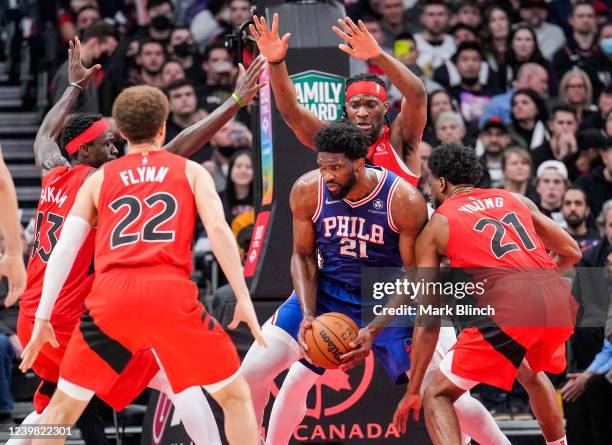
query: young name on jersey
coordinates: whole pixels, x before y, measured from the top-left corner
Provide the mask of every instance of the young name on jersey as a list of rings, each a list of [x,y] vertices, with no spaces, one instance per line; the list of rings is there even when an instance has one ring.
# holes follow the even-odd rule
[[[495,197],[493,198],[475,199],[469,203],[467,203],[458,208],[458,211],[472,214],[477,212],[482,211],[493,208],[500,208],[504,207],[504,197]]]
[[[119,172],[120,177],[125,186],[148,182],[157,182],[162,183],[167,175],[169,168],[161,166],[143,166],[125,170]]]

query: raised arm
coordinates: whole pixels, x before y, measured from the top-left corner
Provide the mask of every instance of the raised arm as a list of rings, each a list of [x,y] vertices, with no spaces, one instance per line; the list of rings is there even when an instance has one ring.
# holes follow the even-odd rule
[[[308,349],[304,341],[305,330],[311,328],[311,321],[316,317],[316,306],[318,282],[318,267],[316,253],[316,232],[312,219],[317,207],[319,176],[318,171],[311,171],[298,179],[291,190],[290,203],[293,216],[293,253],[291,259],[291,273],[294,287],[302,308],[303,318],[298,336],[298,341],[302,349],[307,353]]]
[[[551,219],[539,211],[536,205],[530,199],[518,194],[514,194],[530,211],[536,232],[544,244],[547,250],[553,253],[553,258],[559,269],[561,274],[571,269],[582,257],[580,249],[576,242],[564,229]]]
[[[9,291],[5,299],[5,306],[8,307],[15,303],[23,292],[26,285],[26,273],[23,260],[23,251],[21,233],[22,229],[19,219],[16,193],[12,178],[2,156],[1,146],[0,148],[0,205],[2,209],[0,212],[0,235],[4,238],[5,246],[5,251],[0,260],[0,278],[4,276],[8,277],[9,287]]]
[[[391,142],[394,148],[402,158],[407,160],[407,166],[417,175],[420,171],[420,161],[417,150],[418,145],[421,140],[426,121],[427,94],[422,81],[404,65],[399,61],[383,51],[372,35],[368,31],[364,23],[360,19],[358,27],[348,16],[345,20],[339,19],[338,22],[344,31],[336,27],[332,28],[337,35],[349,43],[338,45],[341,50],[358,59],[375,63],[404,96],[400,113],[391,126]]]
[[[319,119],[316,115],[298,104],[295,88],[289,76],[285,61],[290,33],[285,34],[281,40],[278,33],[278,13],[273,15],[272,29],[269,30],[265,17],[253,16],[254,24],[249,26],[250,33],[255,39],[260,52],[268,59],[270,66],[270,72],[271,84],[277,107],[283,118],[301,143],[314,150],[314,135],[325,123]]]
[[[56,141],[68,115],[82,90],[87,84],[91,78],[101,66],[97,64],[87,70],[82,64],[80,54],[81,45],[79,39],[76,37],[69,42],[70,47],[68,51],[68,74],[69,84],[59,100],[46,115],[37,132],[34,144],[35,161],[43,176],[50,170],[58,166],[64,165],[69,166],[69,162],[63,157]]]
[[[215,109],[210,115],[180,132],[177,136],[165,145],[164,149],[184,157],[189,157],[210,140],[214,134],[220,130],[241,108],[249,105],[252,101],[258,92],[265,84],[259,84],[258,79],[265,66],[266,61],[265,57],[259,55],[246,71],[240,63],[239,70],[239,76],[236,83],[235,93],[241,103],[233,97],[228,98],[223,104]]]
[[[237,302],[233,319],[228,327],[233,330],[242,321],[246,322],[254,337],[262,346],[267,345],[261,334],[261,328],[257,319],[243,274],[243,270],[240,259],[238,246],[224,215],[223,207],[211,176],[203,166],[191,161],[187,161],[187,176],[192,179],[192,185],[197,209],[211,244],[211,248],[227,279],[235,295]]]

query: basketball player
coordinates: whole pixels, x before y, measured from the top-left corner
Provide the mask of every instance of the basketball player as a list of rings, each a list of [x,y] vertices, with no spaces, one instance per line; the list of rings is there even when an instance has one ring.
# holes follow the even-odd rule
[[[254,343],[244,359],[242,370],[250,386],[258,421],[261,426],[273,379],[285,369],[290,368],[272,408],[266,441],[266,445],[287,445],[293,432],[305,415],[307,392],[324,371],[303,359],[308,352],[303,337],[313,318],[322,313],[336,311],[351,316],[359,326],[361,317],[361,272],[363,267],[412,267],[414,263],[414,241],[427,219],[427,211],[423,197],[416,189],[388,170],[378,167],[365,166],[369,143],[367,135],[353,124],[339,122],[323,127],[315,139],[319,169],[305,174],[294,183],[290,198],[293,215],[293,252],[291,270],[295,291],[264,326],[263,333],[269,346],[267,350]],[[411,358],[406,351],[406,342],[412,335],[412,328],[369,329],[360,329],[356,350],[344,356],[353,365],[367,356],[372,348],[395,384],[406,383]],[[508,443],[485,407],[467,394],[455,403],[463,418],[466,433],[482,443],[499,445]],[[441,340],[440,354],[446,353]]]
[[[6,276],[8,280],[9,290],[5,301],[5,305],[10,305],[9,302],[18,298],[23,293],[26,283],[26,274],[23,259],[23,251],[21,233],[22,232],[19,218],[17,201],[15,189],[12,178],[3,158],[0,146],[0,206],[3,210],[0,213],[0,234],[4,237],[5,251],[0,260],[0,278]]]
[[[491,317],[495,324],[464,329],[450,353],[446,355],[425,394],[423,403],[427,428],[434,444],[460,445],[460,433],[453,402],[480,382],[510,390],[517,376],[529,394],[531,405],[548,445],[566,445],[562,415],[554,389],[544,372],[561,373],[565,367],[564,344],[573,331],[573,302],[568,285],[557,273],[572,267],[581,257],[579,246],[561,227],[540,212],[528,198],[498,189],[475,189],[481,174],[481,166],[473,149],[457,144],[444,144],[434,150],[428,162],[433,201],[438,208],[416,241],[416,264],[424,268],[438,268],[442,254],[449,258],[452,267],[491,269],[473,274],[495,273],[483,301],[492,301],[499,312]],[[397,410],[396,421],[404,424],[411,409],[420,410],[419,386],[436,343],[437,328],[420,326],[415,328],[412,375],[406,395]],[[545,328],[545,319],[552,315],[558,316],[558,321]],[[526,311],[531,318],[524,324]],[[554,311],[545,311],[552,306]]]
[[[21,301],[18,331],[22,344],[27,344],[32,336],[36,309],[40,300],[43,278],[50,255],[60,235],[64,221],[82,183],[98,167],[116,157],[117,151],[113,144],[113,135],[104,121],[97,116],[78,114],[70,117],[62,132],[61,143],[70,156],[72,164],[65,159],[55,141],[74,102],[97,68],[84,69],[80,59],[80,42],[76,38],[69,51],[69,86],[60,100],[47,114],[37,134],[34,147],[36,160],[43,176],[43,190],[37,214],[36,236],[28,268],[28,288]],[[45,345],[34,363],[31,357],[25,356],[21,366],[25,369],[31,365],[42,380],[34,398],[35,411],[23,423],[35,423],[48,403],[57,383],[60,363],[73,330],[84,310],[83,302],[91,287],[93,276],[90,272],[93,257],[95,232],[92,231],[76,259],[75,264],[55,307],[51,321],[55,331],[57,348]],[[199,388],[177,397],[173,394],[161,370],[152,381],[153,387],[168,393],[175,404],[188,433],[196,443],[221,443],[212,412]],[[201,146],[240,109],[235,100],[222,105],[206,119],[195,124],[182,132],[164,148],[188,156]],[[265,61],[261,57],[238,80],[236,93],[246,103],[250,102],[259,88],[256,81]],[[116,391],[117,399],[108,394],[102,398],[118,410],[143,389],[135,384],[129,385],[130,391]],[[36,352],[31,345],[30,353]],[[145,367],[149,366],[143,357]]]
[[[156,88],[140,86],[125,89],[114,102],[113,115],[120,133],[128,142],[128,155],[104,165],[91,176],[80,189],[46,271],[37,318],[42,338],[52,338],[52,326],[45,322],[80,249],[96,221],[98,225],[95,258],[96,277],[86,301],[87,309],[72,337],[62,362],[58,386],[41,422],[55,424],[73,424],[93,395],[106,394],[139,351],[152,349],[158,358],[175,393],[201,384],[222,407],[225,415],[226,435],[230,444],[257,445],[258,437],[248,386],[239,372],[239,359],[234,346],[228,336],[197,299],[197,287],[189,278],[192,265],[192,230],[181,230],[193,226],[198,212],[209,237],[212,248],[238,300],[231,326],[246,322],[257,340],[265,346],[243,276],[236,243],[224,217],[221,203],[211,177],[202,166],[162,150],[169,105],[166,97]]]
[[[342,30],[334,26],[333,31],[351,46],[340,44],[338,48],[357,59],[371,62],[381,69],[391,82],[403,95],[400,113],[390,126],[384,124],[388,108],[386,84],[380,77],[370,74],[360,74],[346,80],[345,105],[346,119],[366,132],[369,139],[368,162],[390,170],[416,187],[420,171],[420,161],[417,148],[421,140],[426,121],[426,92],[422,81],[400,62],[383,51],[360,20],[358,27],[349,17],[337,20]],[[285,59],[288,49],[289,33],[280,38],[278,32],[278,14],[274,14],[271,31],[263,17],[253,16],[254,25],[250,25],[250,32],[255,39],[261,53],[269,60],[271,84],[277,106],[285,121],[295,134],[301,143],[315,150],[315,133],[329,123],[319,119],[315,114],[298,104],[296,92],[288,73]]]

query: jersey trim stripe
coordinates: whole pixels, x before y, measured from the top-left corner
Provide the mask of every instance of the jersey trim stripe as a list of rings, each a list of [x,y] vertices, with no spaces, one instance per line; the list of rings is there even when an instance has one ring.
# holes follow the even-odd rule
[[[398,186],[400,181],[404,180],[398,176],[394,181],[392,185],[388,194],[387,201],[387,220],[390,228],[395,232],[399,233],[399,229],[396,225],[393,220],[392,211],[392,206],[391,206],[394,193]]]
[[[420,176],[411,171],[410,169],[404,162],[393,147],[391,147],[391,150],[394,157],[398,165],[402,171],[408,175],[413,177],[417,179],[417,183]]]
[[[319,217],[323,207],[323,193],[324,181],[322,176],[321,175],[319,181],[318,198],[317,207],[314,214],[311,218],[313,222],[316,222]]]
[[[384,185],[387,178],[387,170],[383,168],[382,169],[383,174],[374,190],[367,196],[358,201],[354,202],[350,201],[343,197],[343,201],[351,207],[354,208],[358,207],[370,201],[377,195]]]

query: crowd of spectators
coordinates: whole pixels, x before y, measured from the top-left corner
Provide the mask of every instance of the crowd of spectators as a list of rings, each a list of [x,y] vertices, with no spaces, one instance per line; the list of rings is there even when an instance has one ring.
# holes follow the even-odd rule
[[[609,266],[612,218],[612,144],[612,2],[608,0],[344,0],[348,16],[362,20],[383,49],[403,62],[424,81],[428,94],[428,121],[419,150],[423,163],[419,189],[428,196],[426,159],[439,143],[460,142],[475,147],[485,168],[480,187],[499,187],[531,198],[542,211],[567,229],[584,250],[584,265]],[[81,96],[75,110],[109,116],[114,98],[127,86],[145,84],[162,88],[169,97],[171,112],[166,130],[169,139],[216,108],[231,94],[238,72],[236,61],[240,58],[247,65],[254,58],[255,46],[248,41],[241,55],[224,46],[224,37],[252,17],[252,3],[248,0],[75,0],[35,2],[20,0],[17,17],[36,60],[36,68],[50,72],[49,97],[53,104],[67,86],[65,57],[68,40],[77,35],[81,36],[83,61],[87,64],[100,63],[103,67]],[[210,170],[236,234],[253,222],[253,161],[249,111],[245,109],[192,158]],[[612,334],[602,329],[587,334],[598,344],[589,356],[573,349],[572,373],[563,389],[569,412],[583,410],[575,418],[589,418],[589,403],[584,401],[588,378],[607,373],[608,379],[597,378],[598,387],[612,387],[610,343]],[[573,444],[600,443],[584,433],[593,425],[575,427],[568,421],[568,437]],[[392,87],[389,92],[391,119],[399,108],[401,97]],[[382,74],[374,64],[353,64],[351,69]],[[505,415],[509,404],[504,400],[505,407],[490,407]],[[583,389],[570,392],[567,385]]]

